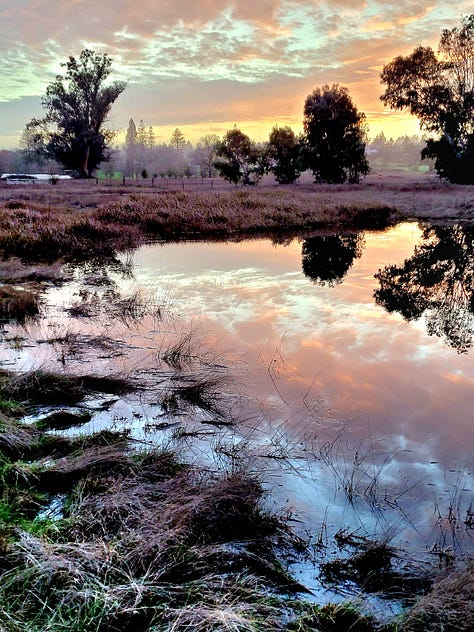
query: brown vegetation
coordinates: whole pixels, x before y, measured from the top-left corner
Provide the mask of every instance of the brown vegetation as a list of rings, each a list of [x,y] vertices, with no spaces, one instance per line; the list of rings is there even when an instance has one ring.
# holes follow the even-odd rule
[[[0,524],[0,625],[10,630],[36,629],[90,631],[184,629],[228,629],[221,621],[239,624],[235,629],[259,630],[258,621],[268,620],[272,630],[283,629],[288,607],[279,602],[275,595],[303,589],[285,575],[273,552],[277,541],[292,542],[283,521],[263,510],[261,485],[256,479],[236,471],[222,475],[180,464],[174,455],[168,451],[132,452],[123,435],[102,433],[85,439],[62,440],[62,456],[54,453],[56,441],[46,442],[39,431],[5,419],[0,434],[1,446],[9,446],[9,459],[1,462],[2,492],[0,507],[4,513],[8,505],[8,521]],[[59,514],[53,522],[34,516],[60,493],[64,495]],[[28,456],[36,460],[27,464],[16,460]]]
[[[464,568],[458,568],[439,581],[435,583],[431,591],[423,597],[411,608],[403,619],[400,628],[402,632],[471,632],[474,628],[474,562],[472,558]]]
[[[305,589],[287,575],[280,554],[302,543],[293,537],[282,518],[266,512],[261,481],[237,469],[223,474],[184,464],[170,451],[136,451],[127,434],[108,431],[75,439],[47,432],[81,424],[89,419],[89,412],[71,412],[66,406],[77,406],[88,393],[124,393],[134,387],[128,380],[114,377],[57,375],[41,369],[18,375],[2,369],[0,379],[0,629],[84,632],[195,630],[366,632],[387,629],[411,632],[472,629],[472,564],[437,584],[401,619],[385,627],[347,605],[318,607],[292,598]],[[38,309],[38,284],[60,283],[59,265],[36,267],[30,262],[78,261],[97,255],[113,261],[115,252],[155,239],[239,238],[258,233],[279,239],[320,227],[362,229],[383,227],[408,216],[474,220],[473,187],[455,187],[431,179],[406,183],[370,180],[361,185],[276,187],[183,192],[143,188],[138,196],[125,187],[101,187],[90,183],[0,190],[0,251],[5,260],[0,265],[2,283],[28,283],[28,290],[2,286],[9,316],[18,320],[34,314],[34,306],[14,314],[10,302],[36,297]],[[398,573],[396,552],[385,543],[362,542],[352,555],[325,565],[326,581],[355,581],[365,590],[389,589],[401,594],[405,582],[413,593],[419,577]],[[203,379],[176,381],[176,388],[165,395],[164,406],[172,410],[195,406],[219,418],[221,380],[206,375]],[[146,297],[134,293],[126,299],[111,299],[109,314],[131,325],[153,309]],[[187,336],[159,357],[177,372],[196,358]],[[11,419],[44,404],[62,407],[35,424],[25,425]],[[101,307],[92,295],[84,295],[75,315],[94,316]],[[59,501],[59,510],[54,519],[44,518],[52,501]]]
[[[294,185],[286,187],[230,188],[185,191],[150,188],[98,186],[90,183],[71,183],[58,187],[0,188],[0,252],[4,258],[15,257],[25,264],[34,262],[51,263],[58,260],[84,260],[93,256],[113,258],[114,252],[135,247],[147,241],[207,238],[238,239],[257,234],[266,234],[276,239],[313,230],[318,227],[357,229],[381,228],[405,218],[428,218],[440,221],[474,221],[474,199],[472,187],[448,185],[425,175],[425,179],[411,180],[372,179],[359,185]]]
[[[38,315],[39,311],[39,297],[37,292],[23,289],[19,289],[5,285],[0,287],[0,322],[15,321],[22,323],[28,318]]]
[[[0,398],[16,401],[26,407],[38,404],[61,405],[77,404],[89,393],[94,392],[109,393],[113,394],[126,392],[132,390],[132,385],[126,379],[112,376],[107,377],[87,375],[83,376],[61,375],[42,370],[36,370],[17,375],[6,370],[0,370]]]

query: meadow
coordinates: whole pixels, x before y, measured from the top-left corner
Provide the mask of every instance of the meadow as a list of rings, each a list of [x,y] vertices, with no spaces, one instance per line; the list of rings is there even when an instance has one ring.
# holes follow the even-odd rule
[[[472,560],[455,560],[446,554],[436,568],[399,573],[399,553],[387,543],[340,533],[341,545],[351,552],[344,560],[323,570],[334,578],[348,579],[378,593],[401,594],[405,608],[400,616],[377,619],[353,602],[314,604],[304,587],[288,572],[287,561],[305,553],[306,542],[293,534],[287,514],[271,512],[265,502],[265,483],[236,461],[219,471],[190,462],[181,454],[135,441],[124,431],[109,430],[70,437],[67,430],[89,420],[69,409],[95,394],[119,395],[142,388],[125,376],[98,376],[90,366],[83,375],[58,374],[45,369],[17,373],[4,367],[0,371],[0,629],[8,631],[58,631],[197,630],[367,632],[471,631],[474,625],[474,574]],[[444,184],[431,175],[408,177],[377,173],[358,185],[327,186],[305,183],[281,188],[265,182],[258,187],[242,188],[219,182],[190,181],[114,183],[90,181],[0,188],[0,318],[3,323],[26,323],[40,315],[44,289],[68,282],[68,266],[95,259],[113,262],[115,255],[148,242],[209,239],[236,240],[259,235],[278,241],[319,230],[382,228],[407,219],[450,223],[474,221],[474,188]],[[210,405],[206,389],[182,392],[168,393],[168,405],[185,397],[201,405]],[[113,314],[139,320],[142,314],[138,296],[131,303],[115,302]],[[162,353],[169,366],[179,367],[191,352],[185,344]],[[59,410],[32,423],[24,420],[45,405],[55,405]]]

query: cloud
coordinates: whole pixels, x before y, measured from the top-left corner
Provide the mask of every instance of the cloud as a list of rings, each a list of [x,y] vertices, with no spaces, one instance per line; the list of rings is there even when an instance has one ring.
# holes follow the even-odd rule
[[[435,44],[442,28],[458,22],[459,12],[468,11],[468,3],[463,0],[454,7],[445,0],[421,0],[415,5],[407,0],[387,4],[380,1],[330,0],[203,0],[197,4],[186,1],[142,0],[138,6],[126,0],[115,0],[113,7],[90,0],[59,1],[55,0],[26,0],[20,3],[9,0],[0,6],[0,52],[2,56],[2,73],[0,79],[0,116],[4,111],[3,102],[42,95],[48,84],[61,69],[60,63],[86,46],[111,54],[115,61],[114,77],[127,79],[129,86],[119,101],[130,109],[127,117],[119,103],[114,109],[118,127],[124,126],[132,112],[141,112],[154,125],[168,123],[176,125],[209,120],[233,120],[238,114],[260,120],[273,116],[299,119],[304,97],[315,85],[338,82],[349,87],[360,109],[368,112],[373,121],[387,118],[377,96],[381,91],[378,77],[382,65],[398,54],[405,54],[420,42]],[[17,129],[23,127],[19,120],[12,125]],[[398,113],[392,120],[401,120]]]

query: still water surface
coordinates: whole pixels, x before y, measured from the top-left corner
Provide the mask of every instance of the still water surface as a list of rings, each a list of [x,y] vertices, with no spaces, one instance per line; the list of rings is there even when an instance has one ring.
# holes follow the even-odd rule
[[[174,373],[159,363],[160,348],[191,334],[187,353],[190,358],[199,355],[205,378],[217,381],[218,403],[237,424],[231,428],[216,428],[212,414],[203,415],[199,427],[201,447],[232,460],[231,445],[248,454],[246,466],[263,472],[277,505],[291,507],[301,526],[321,538],[342,528],[392,537],[395,543],[421,548],[454,546],[465,550],[471,547],[473,489],[471,468],[474,442],[474,351],[470,349],[473,327],[472,234],[462,228],[424,230],[408,222],[383,232],[368,232],[355,235],[320,235],[279,244],[263,239],[231,243],[187,243],[144,246],[127,257],[133,273],[131,279],[109,270],[115,288],[126,294],[139,289],[170,315],[142,326],[120,325],[111,316],[100,332],[120,346],[116,354],[94,351],[96,368],[162,375]],[[51,290],[47,296],[49,321],[30,328],[30,337],[37,343],[43,333],[64,327],[65,312],[86,290],[87,280],[82,269],[66,288]],[[133,419],[135,428],[166,417],[164,410],[143,398],[116,408],[116,417]],[[97,333],[98,320],[67,318],[68,332]],[[26,367],[32,356],[28,348],[16,351],[15,364]],[[94,422],[106,424],[108,412]],[[70,356],[69,366],[81,360]]]
[[[474,433],[474,357],[470,349],[460,351],[444,336],[429,333],[427,319],[434,314],[430,311],[409,322],[397,310],[390,313],[373,299],[381,284],[373,275],[389,264],[400,264],[413,255],[415,246],[423,242],[416,224],[404,224],[383,233],[366,233],[358,237],[357,251],[346,274],[330,278],[329,265],[321,261],[324,279],[317,277],[317,258],[323,248],[314,247],[313,279],[303,272],[302,250],[309,240],[277,246],[266,240],[219,244],[199,243],[144,247],[133,255],[134,283],[169,301],[190,326],[206,334],[207,343],[235,365],[233,370],[249,400],[248,408],[276,425],[282,424],[290,435],[346,428],[356,438],[385,438],[388,445],[412,449],[445,467],[472,456]],[[333,267],[338,274],[345,269],[338,258]]]
[[[337,236],[322,235],[281,245],[262,240],[233,243],[159,245],[143,247],[132,256],[136,284],[172,303],[189,326],[205,334],[206,344],[226,362],[242,397],[238,404],[239,431],[273,462],[287,456],[292,467],[279,470],[280,484],[302,512],[317,513],[320,525],[325,520],[335,528],[366,526],[374,530],[398,528],[400,540],[426,546],[458,546],[462,533],[472,530],[472,466],[474,439],[474,356],[470,348],[473,325],[473,232],[462,228],[432,229],[407,223],[384,232]],[[395,508],[404,517],[396,519],[390,512]],[[312,482],[302,485],[297,474]],[[328,469],[333,475],[332,485],[328,483]],[[362,499],[367,507],[356,506]]]

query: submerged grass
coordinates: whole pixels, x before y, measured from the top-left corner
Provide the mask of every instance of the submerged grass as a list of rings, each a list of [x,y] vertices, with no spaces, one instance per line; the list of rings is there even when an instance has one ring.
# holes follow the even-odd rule
[[[0,400],[17,404],[22,410],[40,404],[61,405],[78,403],[88,394],[92,392],[98,392],[115,394],[130,391],[135,387],[127,379],[113,376],[93,376],[89,375],[79,376],[60,374],[40,369],[26,372],[18,375],[6,370],[0,369]]]

